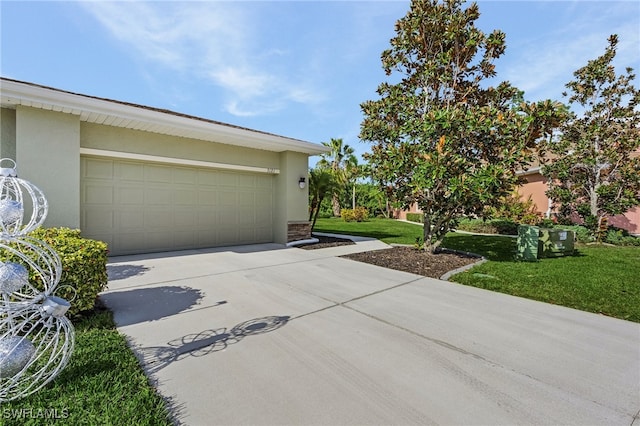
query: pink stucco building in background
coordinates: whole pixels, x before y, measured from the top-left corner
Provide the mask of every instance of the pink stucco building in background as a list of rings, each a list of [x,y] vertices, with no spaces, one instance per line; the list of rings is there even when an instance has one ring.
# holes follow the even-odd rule
[[[553,206],[545,193],[548,188],[548,180],[540,172],[540,167],[536,166],[520,174],[525,179],[525,183],[518,188],[522,200],[526,201],[530,196],[535,204],[537,211],[544,217],[548,217],[551,215]],[[623,215],[619,215],[609,218],[609,224],[619,228],[627,230],[631,234],[636,235],[640,235],[640,207],[635,207]],[[407,213],[420,213],[421,211],[415,203],[407,210],[399,210],[395,212],[395,218],[405,220]]]
[[[534,167],[522,173],[522,177],[527,181],[518,190],[522,200],[527,200],[530,196],[535,204],[538,212],[547,217],[552,213],[552,206],[549,199],[545,193],[548,188],[548,180],[540,172],[540,167]],[[640,235],[640,208],[637,207],[630,210],[623,215],[619,215],[609,218],[609,224],[619,228],[627,230],[630,234]]]

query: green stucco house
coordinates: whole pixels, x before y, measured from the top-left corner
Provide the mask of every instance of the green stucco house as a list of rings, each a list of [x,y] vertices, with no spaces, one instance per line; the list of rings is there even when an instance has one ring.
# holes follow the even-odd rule
[[[118,255],[273,242],[282,244],[309,236],[308,217],[308,186],[300,184],[301,178],[308,178],[308,157],[327,151],[322,145],[271,134],[165,110],[90,96],[0,77],[1,110],[0,157],[15,159],[19,176],[30,181],[44,191],[50,206],[46,226],[61,226],[81,229],[83,236],[108,242],[111,255]]]

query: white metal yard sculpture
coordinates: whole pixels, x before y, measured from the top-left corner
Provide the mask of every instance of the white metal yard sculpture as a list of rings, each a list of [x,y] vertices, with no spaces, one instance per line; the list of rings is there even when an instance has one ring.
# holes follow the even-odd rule
[[[44,242],[29,236],[28,233],[41,226],[47,216],[48,204],[41,190],[29,182],[17,177],[15,162],[9,158],[0,160],[0,402],[19,399],[35,392],[54,379],[67,364],[74,348],[74,328],[65,315],[70,306],[68,301],[54,295],[62,272],[60,259],[56,252]],[[1,167],[9,161],[12,167]]]

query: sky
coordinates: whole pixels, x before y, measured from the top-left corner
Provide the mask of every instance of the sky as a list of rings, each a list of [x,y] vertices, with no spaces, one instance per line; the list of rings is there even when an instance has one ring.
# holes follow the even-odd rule
[[[376,87],[386,79],[379,57],[394,35],[394,25],[409,9],[409,0],[380,1],[148,1],[0,1],[0,76],[64,90],[159,108],[316,143],[340,137],[360,155],[371,147],[358,139],[362,117],[360,103],[376,98]],[[614,64],[619,73],[629,66],[640,73],[640,1],[500,1],[480,0],[477,27],[488,33],[497,28],[506,33],[507,52],[495,62],[498,81],[507,80],[524,92],[527,100],[562,99],[565,84],[573,79],[573,72],[604,53],[609,34],[619,34],[619,46]]]

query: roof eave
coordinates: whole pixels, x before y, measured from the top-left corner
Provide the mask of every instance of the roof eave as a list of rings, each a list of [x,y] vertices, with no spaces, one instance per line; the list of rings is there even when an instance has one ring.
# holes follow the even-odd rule
[[[108,123],[113,126],[146,131],[252,148],[278,152],[291,151],[312,155],[324,154],[328,149],[323,145],[226,124],[164,110],[83,95],[9,79],[2,78],[0,88],[2,106],[13,106],[20,105],[78,115],[82,121]]]

